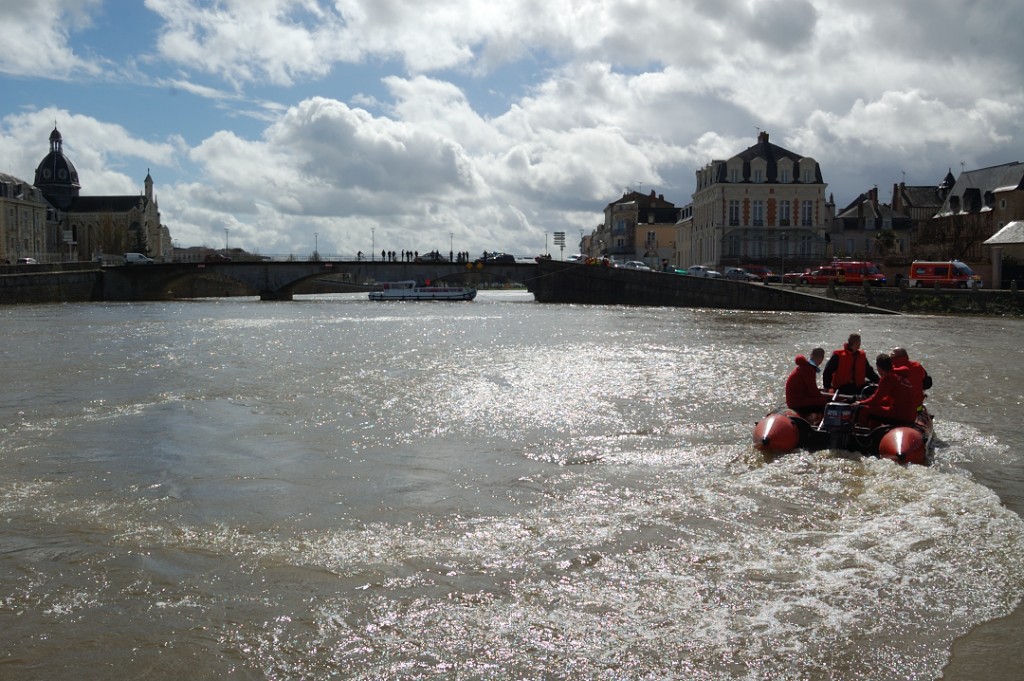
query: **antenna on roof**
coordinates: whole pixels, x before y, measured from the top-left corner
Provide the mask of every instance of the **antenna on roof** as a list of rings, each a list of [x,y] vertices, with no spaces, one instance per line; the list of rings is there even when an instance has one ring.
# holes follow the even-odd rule
[[[960,162],[961,167],[961,171],[962,173],[965,172],[965,162],[963,161]]]

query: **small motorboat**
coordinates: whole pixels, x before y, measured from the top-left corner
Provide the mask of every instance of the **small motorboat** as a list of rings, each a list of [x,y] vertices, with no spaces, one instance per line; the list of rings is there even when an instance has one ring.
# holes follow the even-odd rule
[[[930,464],[932,455],[933,417],[922,404],[913,424],[900,426],[892,425],[869,426],[860,424],[853,404],[848,401],[832,401],[827,404],[819,424],[814,424],[790,408],[784,407],[768,414],[757,423],[753,432],[753,440],[756,448],[765,452],[783,453],[799,448],[815,451],[826,449],[846,450],[893,460],[899,463]]]
[[[369,292],[369,299],[376,301],[472,301],[476,296],[477,292],[474,288],[462,286],[447,286],[419,285],[414,281],[383,282],[381,290]]]

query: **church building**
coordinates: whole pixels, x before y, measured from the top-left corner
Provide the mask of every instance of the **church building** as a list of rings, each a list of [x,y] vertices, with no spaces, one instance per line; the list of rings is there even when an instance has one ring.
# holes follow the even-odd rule
[[[169,230],[162,223],[150,173],[145,177],[143,190],[139,195],[81,196],[78,171],[64,152],[62,135],[55,126],[49,138],[49,151],[36,168],[33,185],[9,176],[0,177],[0,212],[0,256],[12,263],[15,258],[30,257],[41,263],[89,260],[131,252],[143,253],[158,261],[171,260],[172,250]]]

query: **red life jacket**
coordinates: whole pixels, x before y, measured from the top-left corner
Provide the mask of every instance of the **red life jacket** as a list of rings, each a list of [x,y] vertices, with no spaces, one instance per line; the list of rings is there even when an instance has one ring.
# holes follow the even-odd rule
[[[834,351],[834,355],[838,356],[838,365],[831,378],[831,384],[835,388],[852,383],[858,389],[866,385],[866,373],[867,359],[864,350],[851,351],[848,344],[844,344],[842,349]]]

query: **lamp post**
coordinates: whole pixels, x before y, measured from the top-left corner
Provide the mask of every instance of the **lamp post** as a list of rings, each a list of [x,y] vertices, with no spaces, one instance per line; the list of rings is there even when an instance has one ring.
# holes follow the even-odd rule
[[[318,234],[316,231],[314,234],[315,243],[314,250],[314,255],[316,260],[319,260],[318,245]]]
[[[375,261],[375,228],[371,228],[371,262]]]
[[[780,243],[781,267],[782,271],[780,274],[780,283],[784,283],[785,267],[785,258],[788,245],[788,235],[784,233],[779,235]]]
[[[225,251],[229,251],[228,241],[229,243],[229,230],[230,229],[226,228],[224,229],[225,235]]]
[[[451,262],[454,262],[453,238],[454,235],[453,232],[450,232],[450,258],[449,258]]]

